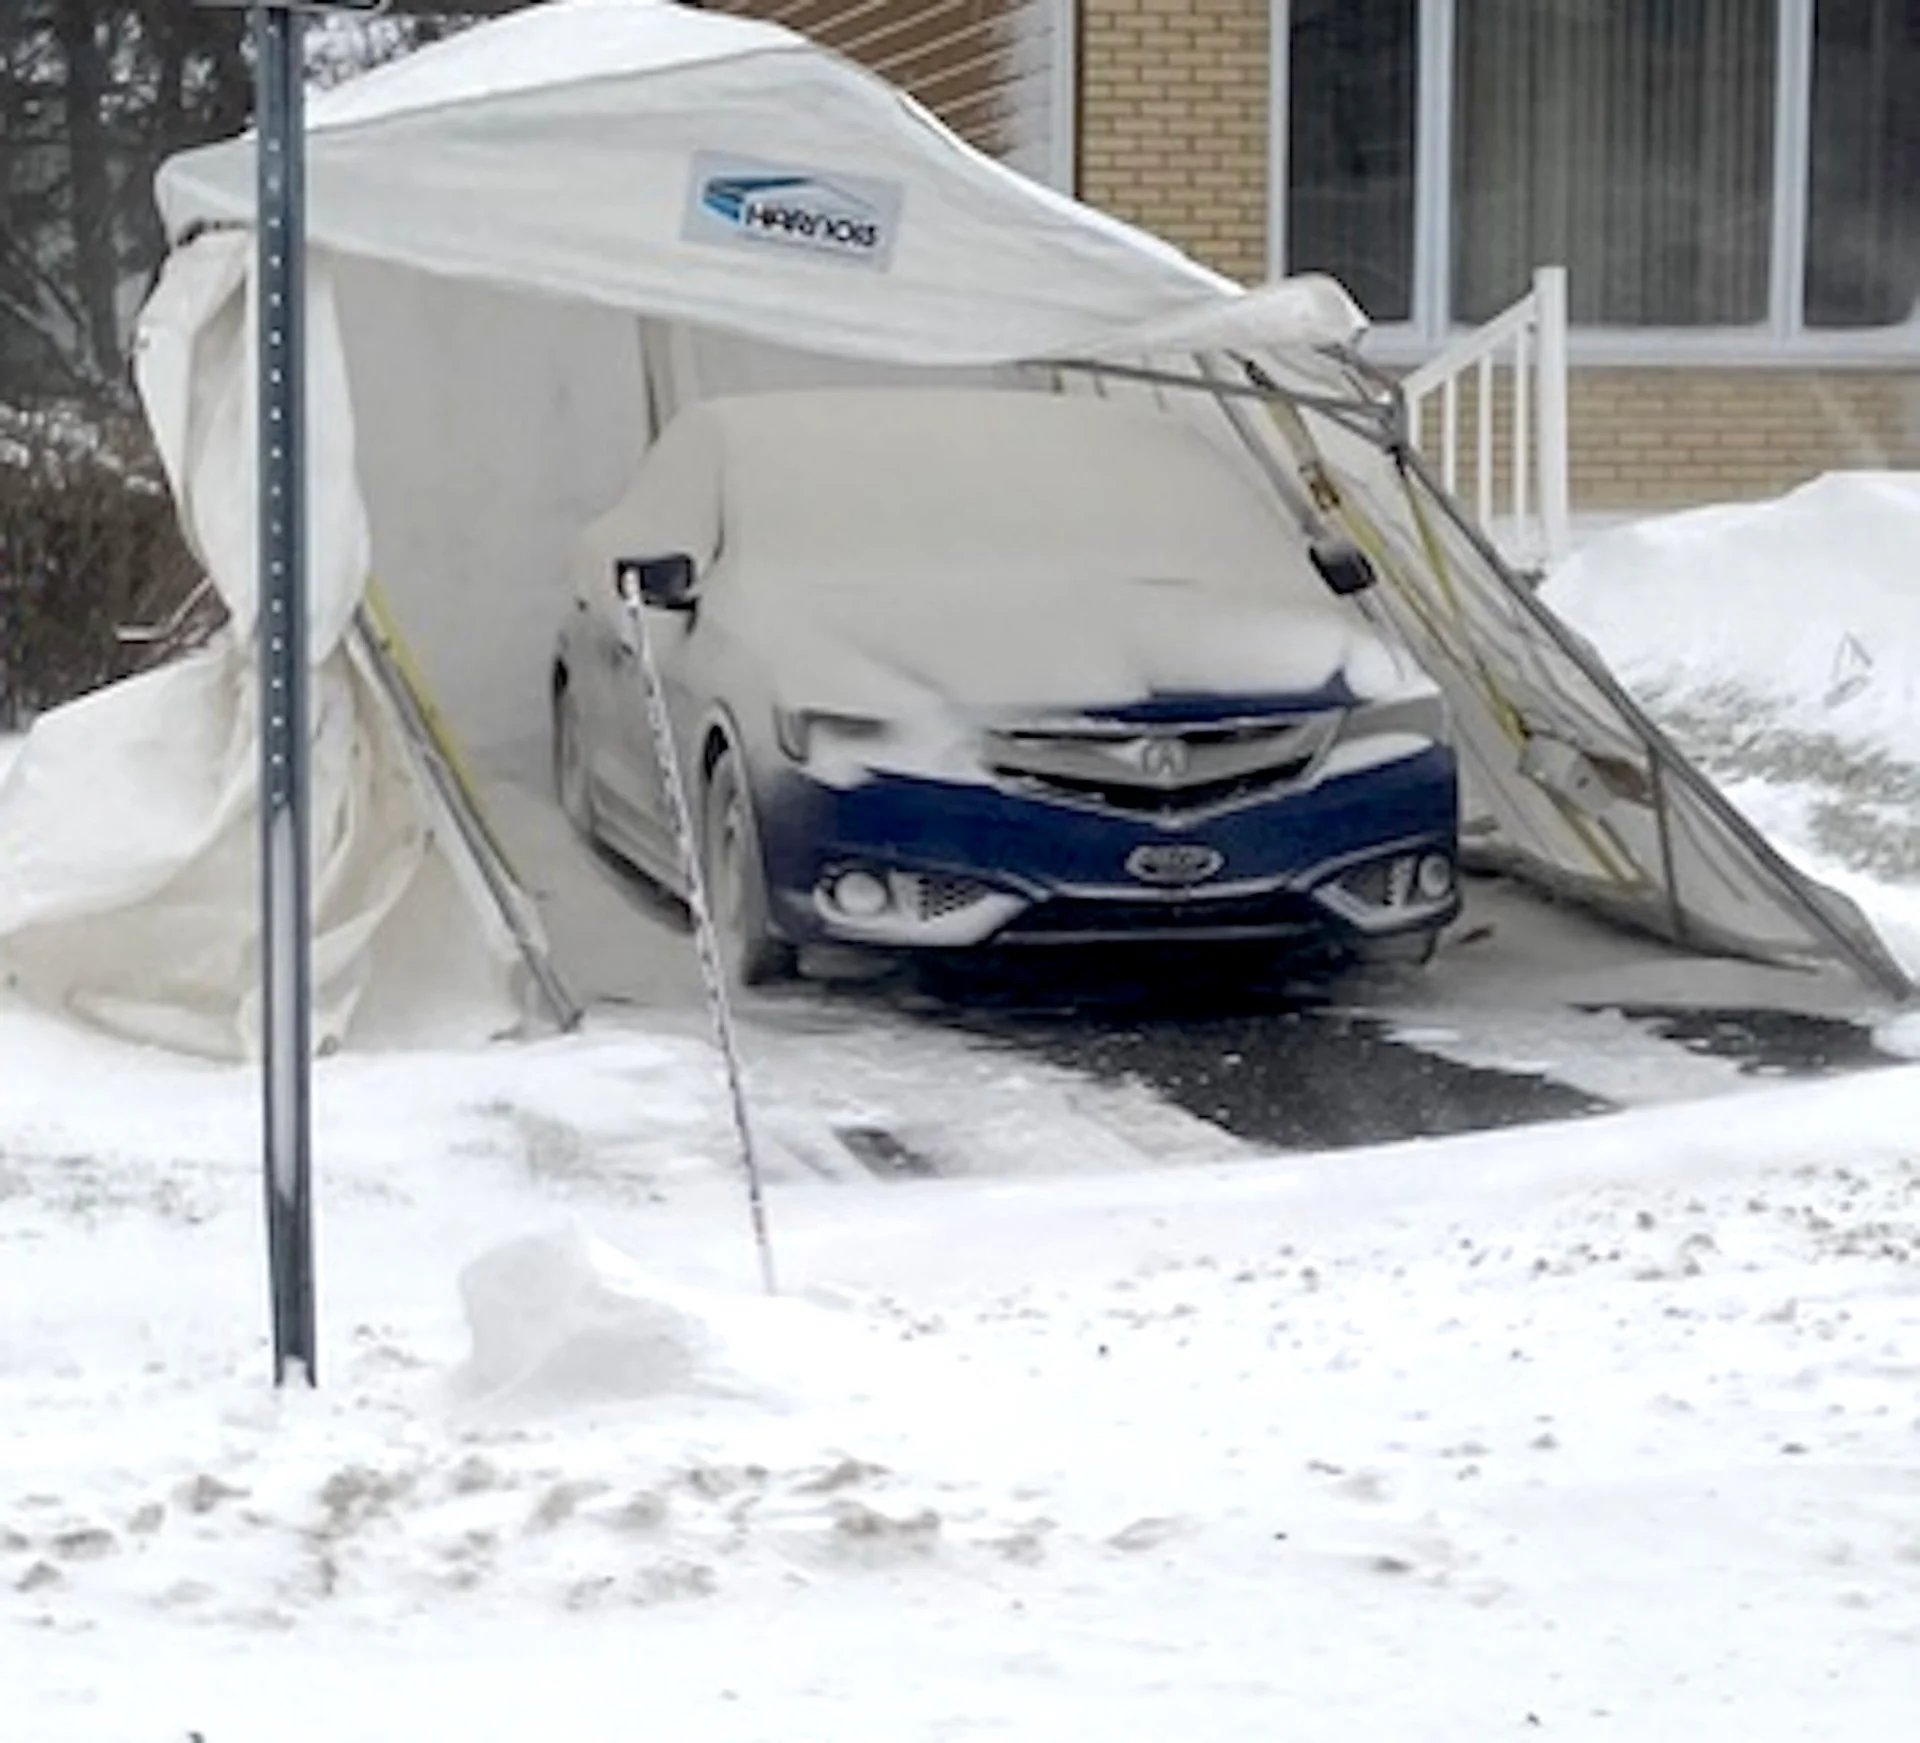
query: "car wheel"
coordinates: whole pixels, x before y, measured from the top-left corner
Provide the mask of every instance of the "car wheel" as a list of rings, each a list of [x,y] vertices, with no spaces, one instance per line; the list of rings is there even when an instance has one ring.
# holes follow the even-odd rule
[[[574,829],[590,841],[597,833],[597,817],[578,706],[569,687],[562,686],[555,694],[553,709],[553,753],[555,790],[560,809]]]
[[[731,985],[750,988],[788,977],[794,972],[795,951],[772,933],[765,874],[750,796],[736,756],[723,750],[710,772],[706,792],[703,839],[707,891],[722,967]]]

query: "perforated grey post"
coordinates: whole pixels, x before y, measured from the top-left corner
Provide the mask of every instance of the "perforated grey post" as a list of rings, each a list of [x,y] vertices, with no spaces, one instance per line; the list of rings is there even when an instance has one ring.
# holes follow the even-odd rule
[[[264,1149],[275,1384],[317,1384],[316,1313],[311,1207],[311,1005],[307,524],[304,467],[304,227],[302,17],[288,7],[261,5],[252,10],[257,100],[259,661],[261,764],[262,1014]]]

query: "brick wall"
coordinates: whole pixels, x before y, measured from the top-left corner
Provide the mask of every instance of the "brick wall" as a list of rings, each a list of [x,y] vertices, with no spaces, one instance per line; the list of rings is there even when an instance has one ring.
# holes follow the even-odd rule
[[[1674,507],[1711,500],[1755,499],[1776,495],[1823,472],[1842,468],[1920,468],[1920,366],[1866,370],[1619,368],[1576,370],[1570,385],[1572,496],[1576,512]]]
[[[1083,199],[1162,236],[1228,276],[1257,283],[1266,273],[1269,46],[1269,0],[1081,0],[1080,45],[1079,193]]]
[[[1569,383],[1570,494],[1575,514],[1670,510],[1710,501],[1757,500],[1778,495],[1826,471],[1854,468],[1920,469],[1920,367],[1871,371],[1667,367],[1576,369]],[[1496,518],[1510,512],[1511,377],[1497,372],[1491,403],[1492,483]],[[1456,492],[1471,506],[1478,494],[1478,407],[1475,377],[1471,373],[1458,384]],[[1437,468],[1442,462],[1438,394],[1427,401],[1416,440]]]

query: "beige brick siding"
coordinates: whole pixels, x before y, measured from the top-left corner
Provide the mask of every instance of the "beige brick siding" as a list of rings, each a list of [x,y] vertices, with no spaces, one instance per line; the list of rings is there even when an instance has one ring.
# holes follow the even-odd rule
[[[1241,281],[1258,282],[1266,275],[1269,42],[1269,0],[1081,0],[1079,191],[1085,200],[1164,237],[1206,263]]]
[[[1712,500],[1765,498],[1827,471],[1848,468],[1920,468],[1920,365],[1875,370],[1626,368],[1576,370],[1570,385],[1572,493],[1575,510],[1598,511],[1674,507]]]

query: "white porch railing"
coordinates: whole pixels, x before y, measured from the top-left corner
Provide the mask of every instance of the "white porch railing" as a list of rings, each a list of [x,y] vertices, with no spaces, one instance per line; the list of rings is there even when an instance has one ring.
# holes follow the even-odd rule
[[[1464,381],[1471,380],[1472,504],[1479,523],[1512,559],[1523,566],[1551,567],[1570,551],[1567,386],[1567,308],[1565,267],[1538,267],[1528,295],[1409,374],[1402,382],[1412,440],[1431,460],[1436,450],[1441,479],[1450,493],[1459,495],[1462,470]],[[1496,407],[1507,411],[1507,424],[1496,447]],[[1437,399],[1437,428],[1429,430],[1429,409]]]

